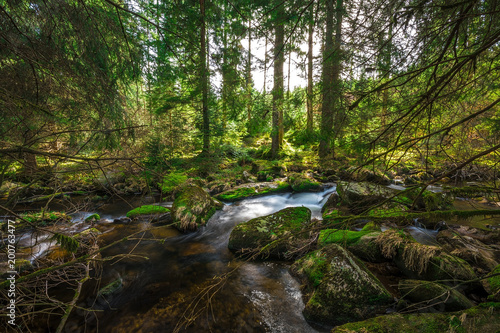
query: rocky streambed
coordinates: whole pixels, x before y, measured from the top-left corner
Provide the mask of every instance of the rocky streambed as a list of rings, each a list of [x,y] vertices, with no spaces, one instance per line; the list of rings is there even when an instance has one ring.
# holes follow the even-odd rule
[[[98,257],[108,259],[94,269],[66,325],[71,331],[138,332],[183,330],[193,332],[208,331],[307,332],[335,330],[358,331],[380,327],[383,332],[402,325],[415,332],[427,331],[410,313],[424,314],[429,325],[465,328],[471,321],[481,324],[485,332],[498,330],[498,279],[500,255],[498,231],[462,225],[460,215],[431,213],[453,210],[456,203],[444,194],[426,191],[420,200],[415,190],[392,198],[402,190],[368,183],[344,183],[325,187],[297,185],[297,189],[311,192],[282,192],[290,189],[282,184],[271,185],[267,191],[264,185],[245,185],[243,190],[219,194],[217,198],[237,201],[223,205],[201,189],[190,185],[171,202],[152,205],[169,209],[143,208],[138,215],[130,214],[131,207],[120,201],[102,206],[97,211],[77,214],[71,223],[62,223],[75,238],[85,239],[91,249],[93,242],[103,248]],[[49,258],[58,263],[70,260],[76,255],[65,252],[48,232],[40,243],[49,242],[43,255],[40,249],[32,249],[34,256],[26,258],[25,273],[36,270],[36,265]],[[31,329],[35,331],[58,326],[58,316],[50,320],[31,323]],[[495,225],[498,220],[489,220],[488,225]]]

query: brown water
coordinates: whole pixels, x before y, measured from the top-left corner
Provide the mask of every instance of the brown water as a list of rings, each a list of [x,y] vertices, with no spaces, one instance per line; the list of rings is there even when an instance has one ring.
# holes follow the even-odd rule
[[[276,262],[245,262],[235,258],[227,248],[229,234],[235,225],[255,217],[269,214],[290,206],[305,206],[311,209],[314,217],[321,217],[320,209],[334,188],[317,193],[282,194],[244,200],[236,204],[227,205],[213,216],[208,225],[195,233],[182,234],[164,227],[152,233],[140,234],[145,240],[140,241],[136,239],[121,243],[104,252],[102,256],[111,256],[130,252],[136,256],[105,264],[103,271],[101,287],[116,279],[121,279],[123,286],[120,291],[106,298],[99,298],[95,303],[95,287],[88,283],[86,293],[89,297],[80,303],[81,307],[91,308],[101,312],[78,311],[70,320],[66,328],[71,332],[172,332],[178,329],[189,332],[317,332],[305,320],[301,313],[304,308],[298,282],[288,273],[288,265]],[[109,224],[100,227],[108,232],[103,236],[106,243],[147,227],[148,224],[121,225]],[[111,219],[123,216],[129,210],[128,206],[117,204],[104,207],[102,218]]]

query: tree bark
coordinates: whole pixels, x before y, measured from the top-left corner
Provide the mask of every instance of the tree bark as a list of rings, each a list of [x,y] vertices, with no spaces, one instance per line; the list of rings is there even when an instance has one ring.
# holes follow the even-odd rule
[[[247,67],[247,77],[246,81],[247,99],[247,116],[248,122],[250,125],[251,117],[252,104],[251,89],[252,78],[251,75],[251,20],[249,20],[248,25],[248,46]]]
[[[263,91],[263,92],[265,96],[267,92],[266,90],[267,72],[267,67],[268,57],[267,53],[268,39],[266,34],[265,41],[265,46],[264,63],[264,74]]]
[[[202,105],[203,127],[202,131],[203,137],[203,147],[202,154],[207,155],[210,153],[210,125],[208,103],[208,83],[207,58],[206,35],[205,18],[205,0],[200,0],[201,28],[200,39],[200,46],[201,50],[200,55],[200,64],[202,91]]]
[[[334,11],[333,0],[326,0],[326,19],[325,45],[323,57],[323,97],[321,119],[321,133],[319,148],[319,158],[325,159],[334,152],[332,142],[339,134],[344,117],[341,108],[341,84],[340,80],[341,60],[340,49],[341,43],[343,0],[337,0],[336,7]],[[336,12],[335,42],[333,42],[333,20],[334,12]],[[335,130],[334,132],[334,117],[336,121]]]
[[[273,158],[276,158],[280,149],[281,144],[280,135],[280,131],[282,131],[283,125],[282,121],[283,117],[283,77],[284,55],[283,49],[284,45],[284,24],[283,20],[284,14],[283,4],[277,8],[277,18],[275,22],[275,34],[274,57],[274,80],[273,95],[272,126],[272,134],[271,136],[272,140],[271,153]]]
[[[313,129],[313,37],[314,29],[313,10],[314,6],[311,6],[310,10],[308,38],[308,69],[307,76],[308,80],[307,89],[307,98],[306,102],[307,112],[307,124],[306,128],[308,133],[312,133]]]

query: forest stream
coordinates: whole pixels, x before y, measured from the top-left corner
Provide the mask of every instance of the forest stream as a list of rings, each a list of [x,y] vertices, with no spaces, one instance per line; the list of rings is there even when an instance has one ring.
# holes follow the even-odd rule
[[[290,275],[288,263],[272,261],[246,261],[236,258],[228,248],[229,235],[236,225],[254,218],[271,214],[288,207],[306,207],[311,210],[312,218],[321,219],[321,210],[328,198],[336,189],[335,184],[326,185],[320,192],[294,193],[283,193],[244,199],[235,203],[227,204],[211,218],[206,226],[193,233],[184,234],[168,226],[160,226],[103,251],[102,257],[131,253],[126,257],[119,257],[102,265],[102,276],[98,285],[94,282],[86,285],[79,300],[78,306],[96,311],[75,311],[66,325],[66,332],[171,332],[182,328],[189,332],[211,331],[216,332],[310,332],[325,331],[320,327],[313,327],[304,319],[302,312],[304,305],[299,282]],[[102,218],[96,227],[104,233],[99,237],[107,244],[149,227],[150,223],[146,222],[119,224],[112,222],[124,217],[130,207],[121,200],[113,200],[96,209]],[[20,241],[21,246],[39,243],[32,251],[31,261],[43,256],[54,243],[46,234],[31,235],[26,233]],[[437,230],[428,230],[416,220],[415,225],[404,228],[419,242],[428,245],[435,245]],[[80,231],[88,227],[84,220],[91,212],[80,212],[73,215],[73,222],[68,228]],[[154,200],[146,197],[140,199],[136,197],[131,199],[132,205]],[[455,208],[465,207],[468,203],[464,200],[455,200]],[[102,293],[103,287],[111,284],[113,291]],[[172,202],[161,202],[161,206],[170,207]],[[94,297],[99,289],[101,296]]]

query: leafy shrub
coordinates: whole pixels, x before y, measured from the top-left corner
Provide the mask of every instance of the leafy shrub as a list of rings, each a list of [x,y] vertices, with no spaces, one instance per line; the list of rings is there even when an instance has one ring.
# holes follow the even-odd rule
[[[178,186],[186,182],[188,178],[184,173],[174,171],[163,177],[162,183],[159,184],[161,189],[163,193],[167,193],[171,192]]]

